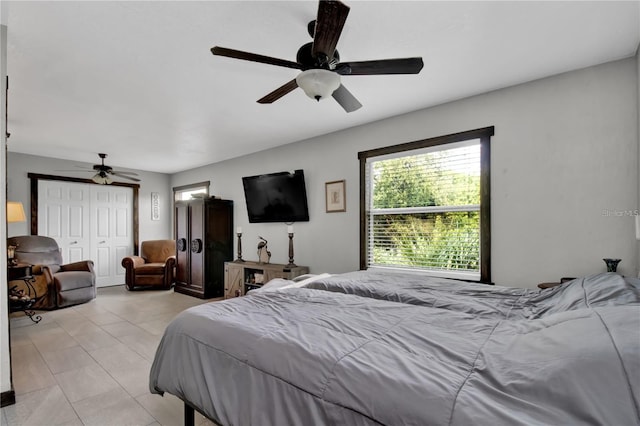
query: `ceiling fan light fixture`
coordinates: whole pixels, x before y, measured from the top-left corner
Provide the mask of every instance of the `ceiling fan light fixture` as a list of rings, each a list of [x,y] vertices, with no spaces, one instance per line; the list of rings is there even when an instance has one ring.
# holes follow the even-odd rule
[[[97,184],[108,185],[106,184],[111,184],[113,181],[108,176],[105,172],[99,172],[94,176],[92,177],[92,181]]]
[[[307,96],[318,101],[327,97],[331,96],[334,91],[341,85],[340,77],[337,73],[323,69],[310,69],[300,73],[296,78],[296,82],[299,87],[302,88]]]

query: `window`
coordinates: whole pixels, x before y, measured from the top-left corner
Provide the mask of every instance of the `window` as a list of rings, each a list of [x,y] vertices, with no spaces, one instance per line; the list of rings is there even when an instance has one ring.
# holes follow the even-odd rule
[[[207,197],[209,193],[209,181],[186,185],[173,188],[174,196],[174,201],[188,200],[193,199],[192,194],[205,194]]]
[[[492,127],[404,144],[359,153],[361,168],[361,268],[387,268],[426,271],[435,275],[490,282],[489,140],[494,131]]]

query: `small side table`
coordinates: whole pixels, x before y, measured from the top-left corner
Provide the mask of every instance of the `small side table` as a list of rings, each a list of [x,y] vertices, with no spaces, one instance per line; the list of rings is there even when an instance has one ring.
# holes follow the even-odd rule
[[[545,289],[555,287],[560,285],[564,283],[576,279],[573,277],[564,277],[560,279],[560,282],[550,282],[540,283],[536,286],[541,289]]]
[[[35,323],[39,323],[42,318],[40,315],[36,315],[35,311],[30,309],[35,302],[36,292],[33,283],[35,280],[32,274],[31,265],[19,263],[15,265],[9,265],[7,269],[7,282],[17,280],[21,280],[25,283],[27,290],[27,299],[24,298],[24,295],[12,294],[15,288],[8,288],[9,296],[9,306],[11,312],[22,311]]]

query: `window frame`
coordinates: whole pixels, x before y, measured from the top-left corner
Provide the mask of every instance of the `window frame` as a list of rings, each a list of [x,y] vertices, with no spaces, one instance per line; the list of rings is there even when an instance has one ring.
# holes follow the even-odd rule
[[[365,271],[368,267],[368,236],[366,195],[367,179],[367,159],[382,156],[454,143],[474,139],[480,139],[480,261],[480,283],[491,283],[491,208],[490,185],[490,140],[494,133],[494,126],[490,126],[462,132],[384,147],[359,152],[358,157],[360,165],[360,192],[359,196],[360,210],[360,269]]]
[[[205,181],[203,182],[196,183],[174,187],[173,188],[173,203],[175,209],[176,195],[179,193],[197,189],[202,188],[206,188],[207,198],[209,195],[210,185],[210,181]]]

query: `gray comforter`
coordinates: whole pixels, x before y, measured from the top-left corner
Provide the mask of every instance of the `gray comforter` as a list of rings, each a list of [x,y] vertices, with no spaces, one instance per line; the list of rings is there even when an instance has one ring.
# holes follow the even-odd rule
[[[595,275],[576,279],[561,286],[542,291],[524,288],[517,288],[489,285],[442,278],[427,277],[412,273],[356,271],[349,273],[331,276],[313,281],[304,287],[349,294],[378,299],[465,312],[484,317],[496,317],[508,319],[535,319],[550,313],[593,306],[602,306],[635,303],[640,301],[639,295],[632,285],[619,275],[611,273]]]
[[[512,308],[499,308],[492,314],[486,314],[487,304],[465,309],[462,302],[438,307],[429,303],[405,303],[387,298],[308,288],[295,288],[256,292],[245,297],[202,305],[184,311],[167,327],[150,372],[150,390],[155,393],[169,392],[190,403],[206,415],[224,425],[445,425],[590,424],[633,425],[640,424],[640,307],[636,289],[614,274],[604,274],[540,292],[496,287],[460,298],[494,300],[495,293],[515,297]],[[512,314],[521,305],[530,307],[534,319]]]

